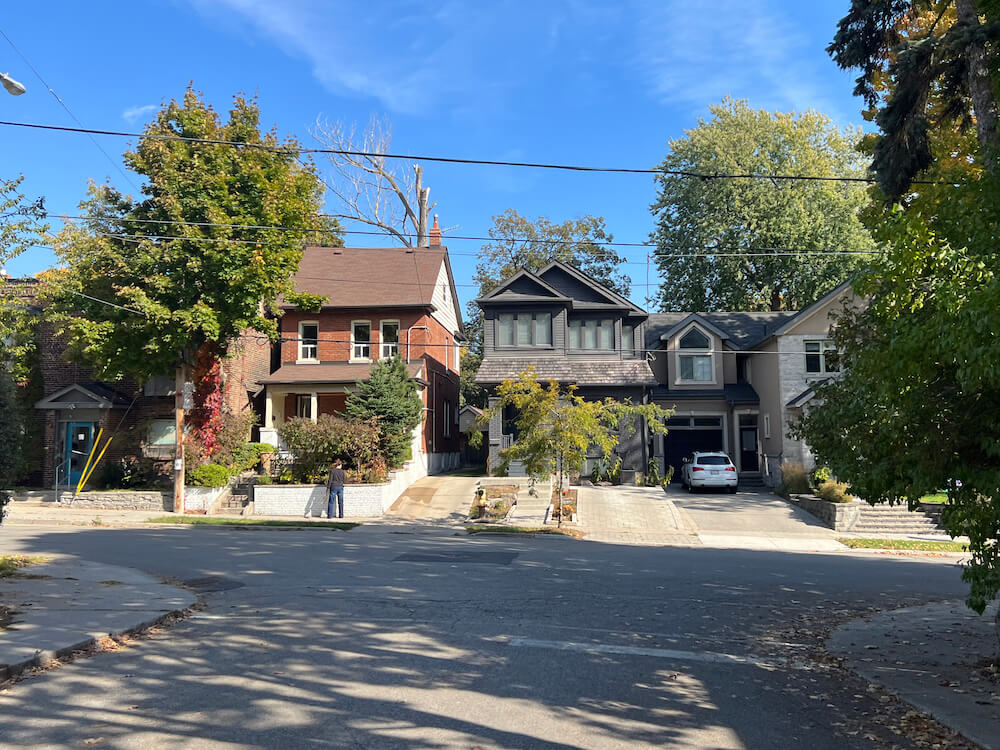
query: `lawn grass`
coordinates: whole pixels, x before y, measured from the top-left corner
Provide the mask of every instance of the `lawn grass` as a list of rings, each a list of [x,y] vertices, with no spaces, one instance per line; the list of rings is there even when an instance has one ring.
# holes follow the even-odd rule
[[[920,502],[932,504],[946,504],[948,501],[948,497],[946,492],[939,492],[932,494],[926,495],[920,498]]]
[[[304,528],[331,528],[343,530],[349,530],[362,524],[355,522],[318,521],[307,521],[236,518],[196,516],[163,516],[149,519],[147,523],[168,524],[230,526],[273,527]]]
[[[44,561],[45,557],[31,557],[20,555],[0,555],[0,578],[5,578],[15,575],[18,570],[29,565],[39,563]]]
[[[871,549],[910,550],[927,551],[947,551],[962,552],[966,550],[966,546],[960,542],[924,540],[900,539],[856,538],[841,537],[836,540],[850,548]]]
[[[465,527],[468,534],[490,533],[536,535],[562,535],[580,539],[585,535],[577,529],[572,529],[553,527],[528,527],[504,525],[480,524],[472,524]]]

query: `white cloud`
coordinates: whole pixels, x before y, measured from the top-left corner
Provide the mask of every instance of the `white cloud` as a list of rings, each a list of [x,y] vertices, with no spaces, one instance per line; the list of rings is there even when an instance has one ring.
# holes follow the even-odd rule
[[[153,103],[148,105],[133,106],[126,109],[122,112],[121,117],[127,122],[131,124],[136,122],[148,115],[157,110],[158,106]]]
[[[813,108],[836,117],[838,108],[826,93],[817,59],[822,59],[823,50],[813,50],[804,32],[788,19],[788,11],[771,7],[771,0],[719,0],[710,4],[680,0],[635,0],[637,45],[632,63],[646,79],[655,96],[665,103],[690,106],[701,115],[708,104],[716,103],[726,95],[750,100],[751,106],[802,110]]]

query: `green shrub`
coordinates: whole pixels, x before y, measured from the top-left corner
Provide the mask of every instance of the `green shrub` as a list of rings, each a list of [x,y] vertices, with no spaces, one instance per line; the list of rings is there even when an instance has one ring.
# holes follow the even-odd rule
[[[191,469],[187,474],[186,483],[192,486],[205,487],[218,487],[227,485],[232,474],[229,468],[225,466],[217,464],[205,464]]]
[[[821,466],[814,469],[811,474],[811,483],[813,487],[818,487],[832,478],[832,473],[829,467]]]
[[[262,485],[269,485],[273,483],[273,481],[271,477],[265,474],[263,475],[255,475],[254,480],[255,484]]]
[[[659,469],[659,462],[655,456],[650,458],[645,479],[646,486],[656,486],[661,484],[662,480]]]
[[[279,434],[295,457],[293,463],[280,469],[276,474],[282,481],[286,480],[285,474],[289,473],[292,481],[309,483],[323,480],[327,474],[330,463],[336,459],[342,459],[347,469],[357,469],[365,477],[385,477],[388,463],[379,451],[380,436],[376,420],[347,420],[331,415],[319,415],[316,422],[302,418],[294,418],[286,422],[278,428]]]
[[[848,503],[852,501],[853,497],[849,494],[850,488],[846,483],[831,481],[826,481],[819,486],[817,490],[817,495],[822,498],[830,502],[839,503]]]
[[[808,473],[803,464],[799,462],[786,462],[781,463],[782,481],[783,488],[787,494],[802,494],[810,492],[810,486]]]

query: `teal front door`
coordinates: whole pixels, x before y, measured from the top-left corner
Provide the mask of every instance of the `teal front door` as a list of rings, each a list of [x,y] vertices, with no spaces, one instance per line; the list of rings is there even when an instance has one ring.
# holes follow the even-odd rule
[[[80,480],[92,448],[94,433],[94,424],[87,422],[67,423],[65,440],[66,452],[64,459],[66,485],[76,485]]]

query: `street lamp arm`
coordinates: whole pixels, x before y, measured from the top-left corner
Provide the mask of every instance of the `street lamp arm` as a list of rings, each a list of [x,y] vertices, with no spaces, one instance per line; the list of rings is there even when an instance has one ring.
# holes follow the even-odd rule
[[[0,73],[0,82],[10,95],[18,96],[26,93],[26,89],[24,85],[12,78],[6,73]]]

